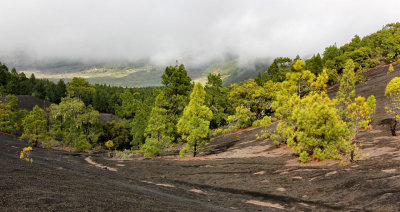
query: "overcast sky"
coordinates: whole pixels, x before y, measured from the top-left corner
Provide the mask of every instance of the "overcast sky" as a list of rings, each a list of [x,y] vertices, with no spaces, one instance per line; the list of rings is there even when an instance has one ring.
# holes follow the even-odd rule
[[[282,56],[293,57],[298,54],[303,57],[323,51],[325,47],[335,43],[341,45],[349,41],[356,34],[363,36],[381,29],[385,24],[400,21],[400,0],[381,0],[377,1],[357,0],[294,0],[290,1],[278,0],[167,0],[134,0],[130,1],[114,0],[0,0],[0,58],[23,51],[38,59],[60,58],[94,60],[132,60],[147,59],[162,64],[166,64],[176,60],[193,63],[202,63],[228,54],[238,55],[241,61],[262,58]]]

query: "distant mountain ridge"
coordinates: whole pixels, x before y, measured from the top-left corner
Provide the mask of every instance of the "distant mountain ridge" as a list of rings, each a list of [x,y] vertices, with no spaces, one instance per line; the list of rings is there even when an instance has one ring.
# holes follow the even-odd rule
[[[152,65],[147,61],[129,62],[86,62],[67,60],[53,60],[47,61],[33,60],[28,57],[20,56],[16,56],[11,58],[0,58],[1,61],[10,67],[15,67],[18,72],[24,72],[28,77],[33,73],[36,78],[45,78],[54,81],[62,79],[68,82],[74,77],[82,77],[87,79],[91,83],[96,84],[106,84],[114,86],[133,87],[149,87],[161,85],[161,77],[164,72],[166,66]],[[261,60],[256,60],[246,65],[239,65],[237,59],[229,59],[225,60],[218,60],[202,65],[195,65],[185,64],[186,69],[190,77],[196,82],[206,83],[208,73],[217,73],[221,74],[225,86],[238,82],[247,80],[255,77],[260,73],[262,74],[268,67],[271,62],[269,59]]]

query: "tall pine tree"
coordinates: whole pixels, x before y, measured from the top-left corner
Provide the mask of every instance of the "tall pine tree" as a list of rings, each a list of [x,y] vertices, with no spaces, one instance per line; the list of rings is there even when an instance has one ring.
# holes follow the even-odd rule
[[[179,121],[177,125],[178,131],[182,136],[183,139],[187,141],[187,145],[181,150],[180,154],[183,158],[185,154],[187,152],[193,151],[193,156],[195,157],[198,151],[198,149],[204,147],[210,138],[209,134],[209,130],[210,120],[212,119],[213,115],[211,111],[204,103],[206,94],[200,82],[195,85],[195,86],[193,91],[190,96],[190,101],[188,105],[184,110],[183,114]]]
[[[45,117],[45,112],[36,105],[30,113],[24,118],[22,123],[24,131],[23,135],[22,133],[22,138],[24,138],[28,139],[30,143],[34,146],[37,146],[38,142],[41,141],[43,142],[52,140],[48,131],[47,130],[47,121]],[[46,144],[52,144],[47,142],[46,142]]]
[[[152,110],[150,116],[147,126],[145,130],[145,134],[146,138],[145,143],[141,148],[141,150],[145,156],[151,156],[159,154],[163,148],[167,147],[171,144],[174,139],[173,135],[176,130],[175,124],[170,121],[176,118],[170,116],[164,106],[167,104],[167,100],[163,92],[161,92],[156,99],[155,105]]]

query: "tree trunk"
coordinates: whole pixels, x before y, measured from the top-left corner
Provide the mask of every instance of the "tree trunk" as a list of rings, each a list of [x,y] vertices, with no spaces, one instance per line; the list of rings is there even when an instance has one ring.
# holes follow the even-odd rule
[[[353,163],[354,161],[354,150],[351,150],[350,155],[350,162]]]
[[[392,124],[391,122],[390,128],[392,135],[392,136],[396,136],[396,131],[397,121],[396,118]]]
[[[300,84],[300,80],[299,78],[298,87],[298,96],[301,97],[300,92],[301,94]]]
[[[45,113],[46,123],[46,132],[49,132],[50,130],[50,115],[47,113]]]
[[[297,145],[298,143],[297,137],[296,135],[293,139],[293,140]],[[297,126],[294,128],[294,132],[297,132],[298,129]],[[286,143],[287,143],[287,142],[286,141]]]
[[[197,143],[195,140],[194,145],[193,157],[195,157],[197,152]]]
[[[37,147],[38,139],[38,134],[36,131],[35,133],[36,137],[35,135],[35,140],[32,145],[35,147]]]
[[[356,127],[355,127],[353,136],[351,140],[351,144],[357,145],[356,139],[357,133],[358,132]],[[352,163],[356,162],[354,160],[355,155],[355,151],[351,145],[352,150],[351,148],[350,157],[350,162]],[[359,124],[357,123],[354,125],[356,126]]]

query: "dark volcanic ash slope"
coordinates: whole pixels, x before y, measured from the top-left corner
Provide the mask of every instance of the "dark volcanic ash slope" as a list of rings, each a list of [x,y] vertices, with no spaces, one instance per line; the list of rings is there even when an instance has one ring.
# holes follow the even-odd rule
[[[386,86],[394,77],[400,77],[400,63],[398,63],[393,65],[395,71],[391,73],[388,73],[389,65],[380,65],[364,73],[364,81],[356,86],[356,96],[363,96],[367,98],[371,95],[374,95],[376,99],[376,112],[372,119],[373,128],[379,128],[385,130],[390,130],[388,125],[390,122],[391,116],[385,112],[385,107],[388,101],[384,94]],[[212,154],[226,151],[230,149],[235,149],[239,146],[243,147],[246,146],[251,146],[248,141],[254,140],[256,134],[260,132],[262,128],[250,128],[245,130],[241,130],[236,133],[227,134],[213,138],[211,142],[207,146],[202,154]],[[328,94],[331,98],[335,98],[336,93],[338,89],[337,85],[328,89]],[[237,139],[237,135],[240,135],[240,140]],[[273,127],[277,125],[272,125]]]
[[[18,105],[20,109],[25,109],[29,111],[32,111],[34,107],[34,106],[38,105],[41,109],[44,109],[49,108],[52,103],[51,102],[40,99],[39,98],[28,95],[17,95],[18,101]],[[0,100],[4,101],[5,97],[0,97]]]

